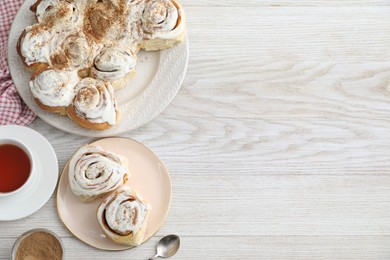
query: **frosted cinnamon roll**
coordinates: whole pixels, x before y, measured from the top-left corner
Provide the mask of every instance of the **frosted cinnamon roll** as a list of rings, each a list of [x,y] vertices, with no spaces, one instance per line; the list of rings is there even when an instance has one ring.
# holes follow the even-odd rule
[[[74,154],[69,163],[69,181],[72,192],[83,202],[90,202],[116,189],[126,182],[126,181],[130,175],[127,166],[127,159],[117,154],[107,151],[100,147],[91,145],[84,145]]]
[[[84,78],[77,84],[76,89],[77,89],[75,97],[70,105],[67,109],[68,116],[81,126],[85,128],[99,130],[104,130],[109,128],[116,124],[119,119],[119,113],[115,96],[114,95],[114,91],[110,83],[106,81],[98,80],[91,78]]]
[[[141,48],[148,50],[156,50],[168,48],[183,40],[185,33],[185,14],[180,4],[174,0],[148,0],[142,14],[141,21],[145,36],[144,40],[141,44]]]
[[[109,81],[116,90],[126,85],[130,79],[134,76],[137,59],[134,53],[129,48],[125,47],[113,46],[115,47],[111,47],[105,48],[95,57],[94,62],[94,66],[91,70],[91,76],[98,79]]]
[[[102,229],[107,236],[109,238],[115,242],[126,245],[135,246],[139,245],[143,242],[147,225],[148,218],[152,207],[136,193],[127,186],[122,186],[117,190],[105,197],[99,207],[97,213],[97,219]]]
[[[52,31],[44,30],[38,23],[38,25],[27,27],[22,33],[19,38],[17,45],[17,51],[23,62],[30,70],[34,71],[40,68],[47,67],[49,66],[50,54],[52,47],[53,47],[50,42],[53,37]]]
[[[76,71],[64,70],[58,70],[48,69],[41,72],[39,71],[33,74],[32,78],[29,83],[30,88],[33,95],[36,103],[43,109],[50,112],[58,113],[62,115],[66,115],[66,109],[72,101],[74,97],[76,92],[75,87],[80,80],[78,76]]]
[[[59,68],[65,68],[63,67],[72,68],[87,68],[93,66],[93,60],[96,55],[99,51],[101,47],[100,45],[96,43],[85,37],[83,33],[79,32],[80,33],[71,34],[66,37],[59,47],[59,51],[51,56],[51,60],[52,66]]]
[[[38,22],[42,23],[47,22],[53,22],[54,19],[56,23],[65,23],[67,26],[76,24],[79,21],[80,13],[79,9],[75,3],[71,0],[38,0],[35,4],[30,7],[30,10],[34,12],[38,21]]]
[[[51,61],[50,57],[67,36],[69,32],[64,29],[62,32],[58,31],[54,28],[46,28],[45,25],[39,24],[35,24],[37,25],[27,27],[22,33],[19,38],[17,45],[17,51],[23,62],[27,67],[33,71],[40,69],[47,67],[51,65]]]

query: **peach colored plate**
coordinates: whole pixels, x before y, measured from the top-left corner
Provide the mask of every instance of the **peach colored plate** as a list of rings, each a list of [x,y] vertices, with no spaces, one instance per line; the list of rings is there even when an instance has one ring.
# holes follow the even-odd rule
[[[142,144],[131,139],[123,138],[105,138],[92,143],[105,149],[124,156],[128,158],[131,176],[125,184],[136,190],[146,200],[151,204],[152,208],[151,214],[148,221],[144,242],[154,235],[161,227],[164,222],[170,206],[171,196],[171,184],[169,174],[164,165],[154,153]],[[106,250],[122,250],[131,248],[130,246],[120,245],[108,239],[101,229],[97,221],[96,214],[100,201],[99,199],[91,203],[82,203],[72,192],[69,185],[68,176],[68,165],[66,165],[62,173],[57,192],[57,208],[59,216],[66,227],[78,238],[82,241],[96,248]]]

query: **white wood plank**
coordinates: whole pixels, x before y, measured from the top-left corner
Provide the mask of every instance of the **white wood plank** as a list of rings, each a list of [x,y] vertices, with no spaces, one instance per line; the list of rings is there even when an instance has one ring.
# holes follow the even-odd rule
[[[174,260],[179,259],[206,259],[210,260],[231,259],[294,259],[298,260],[305,259],[324,259],[322,260],[334,259],[387,260],[390,255],[390,251],[388,247],[390,240],[390,236],[253,236],[205,237],[191,237],[183,236],[181,240],[181,248],[177,254],[170,259]],[[73,238],[64,238],[66,253],[66,259],[79,260],[83,260],[94,259],[98,260],[115,259],[123,259],[144,260],[151,256],[154,252],[154,246],[160,237],[155,237],[143,245],[135,249],[117,252],[107,252],[98,250],[94,250]],[[2,259],[8,259],[9,250],[15,239],[0,239],[0,257]],[[7,245],[6,248],[1,245]]]
[[[309,174],[320,175],[352,176],[365,175],[389,175],[390,162],[388,158],[390,149],[389,119],[359,119],[350,118],[335,120],[317,118],[301,119],[272,119],[264,120],[256,119],[202,118],[180,117],[175,118],[167,117],[165,113],[151,123],[126,135],[142,142],[154,151],[164,162],[172,174],[180,175],[184,174],[195,175],[211,174],[268,175],[305,175]],[[58,156],[61,169],[79,146],[95,139],[68,135],[37,120],[32,126],[49,138]]]
[[[390,43],[390,36],[387,32],[390,28],[390,6],[351,6],[328,7],[324,6],[314,7],[282,7],[278,8],[266,7],[253,7],[249,8],[244,6],[232,8],[218,7],[188,7],[186,10],[188,14],[188,31],[190,42],[190,51],[191,61],[206,60],[215,61],[235,67],[235,75],[239,74],[241,65],[233,61],[238,58],[245,58],[251,60],[260,60],[264,62],[279,60],[308,61],[306,60],[317,61],[334,60],[343,61],[347,60],[356,62],[378,60],[382,61],[389,60],[390,54],[387,50]],[[206,64],[202,64],[207,72]]]
[[[390,235],[390,175],[355,176],[318,176],[314,173],[310,175],[267,175],[207,174],[202,175],[172,174],[173,190],[173,197],[168,219],[158,234],[177,233],[187,236],[232,236],[267,235]],[[71,236],[58,219],[55,210],[55,201],[53,197],[40,211],[25,219],[12,222],[12,229],[8,222],[0,222],[0,228],[3,237],[13,237],[33,227],[47,227],[62,236]]]
[[[215,1],[201,0],[194,1],[186,0],[181,0],[179,1],[186,7],[244,7],[242,6],[249,7],[292,7],[307,6],[311,7],[316,6],[327,6],[325,7],[334,6],[389,6],[389,2],[386,0],[375,0],[371,1],[361,0],[342,0],[344,1],[336,0],[291,0],[287,1],[277,0],[247,0],[245,1],[235,0]]]
[[[356,63],[323,61],[313,62],[307,61],[297,62],[282,60],[266,61],[254,58],[238,58],[232,58],[233,63],[227,63],[223,60],[209,60],[205,58],[190,62],[189,71],[182,89],[164,114],[174,117],[187,117],[191,116],[205,118],[223,117],[236,118],[260,118],[264,119],[277,118],[350,118],[388,118],[390,114],[390,65],[389,61],[377,62],[362,62]]]

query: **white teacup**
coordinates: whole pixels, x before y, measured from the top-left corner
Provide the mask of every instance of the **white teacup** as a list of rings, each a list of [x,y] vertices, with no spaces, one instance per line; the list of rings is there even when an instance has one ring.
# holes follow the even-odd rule
[[[33,156],[31,150],[22,142],[18,140],[11,138],[0,138],[0,146],[7,145],[11,145],[16,146],[23,150],[24,152],[27,156],[29,160],[30,166],[30,170],[28,174],[28,178],[26,180],[22,185],[15,189],[11,191],[7,191],[5,192],[0,190],[0,197],[2,197],[12,195],[20,192],[21,191],[29,188],[33,182],[34,177],[35,173],[35,165]],[[19,176],[15,176],[16,179]]]

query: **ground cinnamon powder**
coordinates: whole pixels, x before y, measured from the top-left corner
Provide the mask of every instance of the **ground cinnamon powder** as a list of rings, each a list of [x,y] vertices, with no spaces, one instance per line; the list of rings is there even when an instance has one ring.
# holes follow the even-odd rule
[[[63,253],[60,242],[57,239],[57,238],[50,234],[45,232],[36,232],[29,235],[23,239],[19,245],[16,255],[15,260],[62,260]]]

